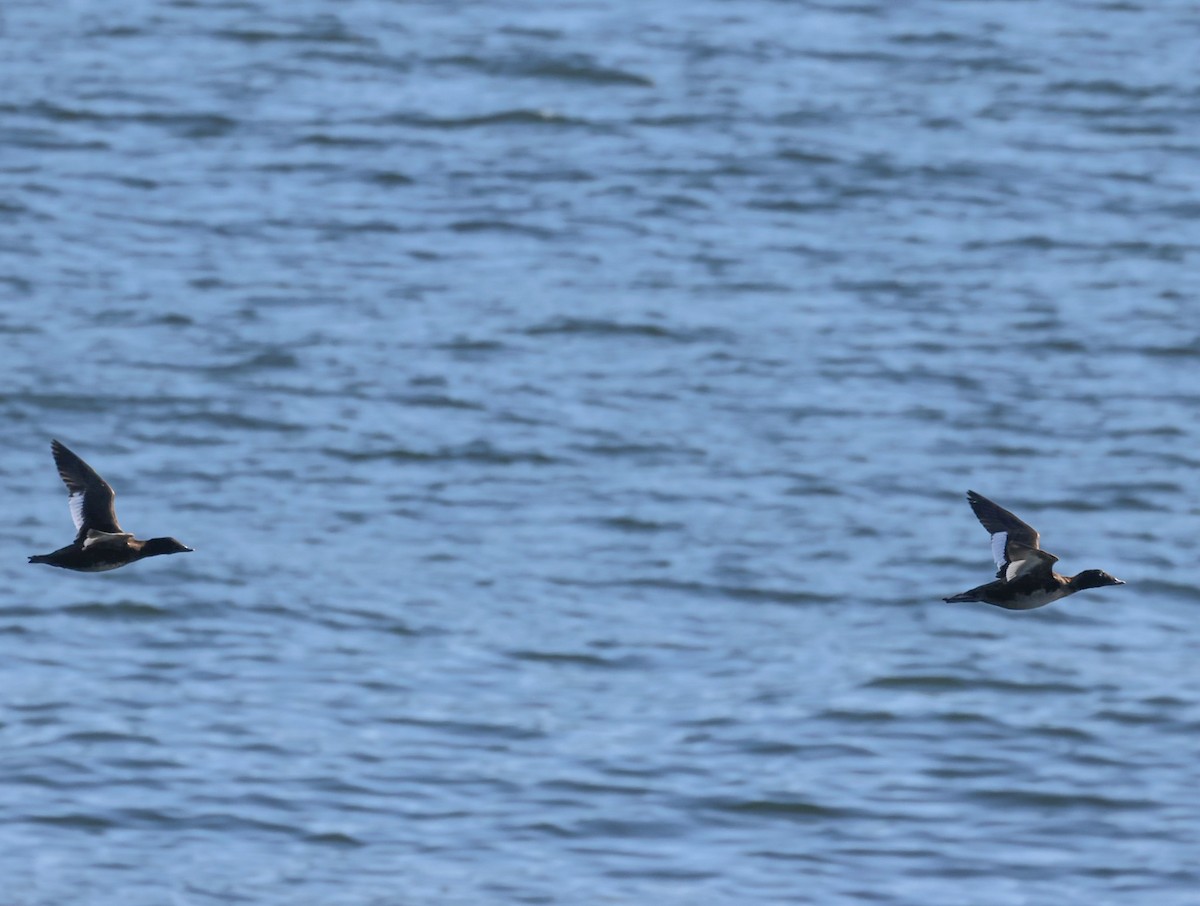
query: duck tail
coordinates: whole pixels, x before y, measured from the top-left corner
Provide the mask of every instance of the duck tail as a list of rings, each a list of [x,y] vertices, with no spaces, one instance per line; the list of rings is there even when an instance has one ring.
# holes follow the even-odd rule
[[[31,555],[28,559],[28,563],[42,563],[47,562],[48,558],[46,555]]]
[[[973,589],[965,592],[944,598],[944,602],[950,603],[971,602],[977,602],[981,600]]]

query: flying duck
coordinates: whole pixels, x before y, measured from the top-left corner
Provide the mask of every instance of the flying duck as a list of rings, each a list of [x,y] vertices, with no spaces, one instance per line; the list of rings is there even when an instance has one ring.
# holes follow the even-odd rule
[[[78,533],[74,542],[49,554],[29,556],[29,561],[72,570],[94,572],[116,569],[146,557],[193,551],[173,537],[154,538],[142,541],[123,531],[117,522],[114,506],[114,491],[98,474],[78,456],[58,441],[53,439],[51,448],[59,473],[69,492],[69,508]]]
[[[1040,607],[1085,589],[1126,584],[1103,570],[1090,569],[1073,576],[1065,576],[1055,573],[1051,567],[1059,558],[1040,549],[1038,532],[1013,514],[973,491],[967,491],[967,498],[976,516],[991,536],[992,553],[998,568],[995,581],[944,599],[948,602],[983,602],[1011,610],[1027,610]]]

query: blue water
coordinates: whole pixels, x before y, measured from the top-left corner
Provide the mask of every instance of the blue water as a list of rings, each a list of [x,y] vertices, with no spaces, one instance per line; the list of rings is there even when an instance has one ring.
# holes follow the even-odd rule
[[[1200,151],[1194,5],[1179,2],[649,3],[132,2],[103,7],[10,2],[0,14],[0,483],[8,515],[0,536],[0,872],[6,904],[824,904],[1196,904],[1200,793],[1196,554],[1200,321]],[[1035,523],[1066,573],[1099,566],[1128,581],[1025,614],[940,600],[990,578],[988,541],[962,497],[972,487]],[[197,551],[89,576],[24,563],[71,540],[66,498],[48,453],[51,436],[76,449],[115,486],[121,524],[143,537],[173,534]]]

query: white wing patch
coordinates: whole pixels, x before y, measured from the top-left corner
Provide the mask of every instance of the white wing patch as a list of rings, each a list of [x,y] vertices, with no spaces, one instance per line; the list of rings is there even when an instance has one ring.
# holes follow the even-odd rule
[[[1005,580],[1011,582],[1028,570],[1029,564],[1027,560],[1014,560],[1009,565],[1005,574]]]
[[[79,492],[71,493],[68,500],[72,518],[77,531],[82,528],[84,521],[84,492],[80,491]]]
[[[1009,555],[1012,558],[1005,572],[1005,580],[1010,582],[1026,574],[1049,566],[1056,562],[1057,558],[1039,549],[1032,548],[1022,544],[1010,545]]]
[[[1003,531],[991,534],[991,547],[994,560],[998,569],[1003,568],[1007,560],[1006,549],[1008,533]]]
[[[90,530],[83,544],[85,550],[95,544],[111,543],[120,540],[126,540],[132,537],[129,533],[107,533],[94,530]]]

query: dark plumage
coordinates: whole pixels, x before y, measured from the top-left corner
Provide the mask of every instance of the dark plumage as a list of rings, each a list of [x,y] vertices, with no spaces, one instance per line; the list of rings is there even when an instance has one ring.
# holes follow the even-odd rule
[[[29,556],[29,563],[44,563],[52,566],[80,571],[102,571],[114,569],[147,557],[193,550],[172,537],[152,538],[144,542],[121,530],[115,515],[113,490],[95,470],[57,440],[52,440],[51,448],[59,473],[69,492],[69,506],[78,533],[72,544],[45,555]]]
[[[1051,567],[1059,558],[1040,549],[1040,537],[1037,531],[1008,511],[973,491],[967,491],[967,498],[978,519],[991,535],[992,550],[997,566],[997,580],[943,600],[950,602],[984,602],[1010,610],[1026,610],[1040,607],[1084,589],[1126,584],[1102,570],[1087,570],[1072,577],[1055,573]]]

